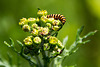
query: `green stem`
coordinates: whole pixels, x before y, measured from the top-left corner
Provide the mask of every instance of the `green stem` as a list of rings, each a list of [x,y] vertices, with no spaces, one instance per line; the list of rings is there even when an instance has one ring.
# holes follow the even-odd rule
[[[36,66],[37,67],[37,66],[38,65],[31,61],[31,59],[29,57],[24,55],[23,52],[23,48],[22,46],[21,52],[17,52],[17,50],[13,47],[11,47],[14,52],[15,52],[28,61],[31,67],[32,67]]]
[[[36,56],[36,60],[38,64],[38,67],[43,67],[38,56],[36,54],[35,58]]]
[[[22,57],[28,61],[31,67],[32,67],[36,66],[37,67],[37,64],[34,63],[34,61],[33,63],[29,57],[24,55],[23,52],[23,46],[20,53],[20,54]]]
[[[43,57],[44,67],[49,67],[49,60],[48,62],[49,59],[46,55],[46,54],[43,48],[44,41],[42,37],[43,42],[42,40],[41,47],[41,52]]]
[[[42,54],[43,55],[44,67],[49,67],[49,61],[48,63],[49,58],[47,57],[46,56],[45,51],[43,51]]]

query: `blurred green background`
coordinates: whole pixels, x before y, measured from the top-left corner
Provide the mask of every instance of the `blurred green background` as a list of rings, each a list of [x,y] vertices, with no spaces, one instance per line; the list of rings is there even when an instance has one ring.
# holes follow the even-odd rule
[[[29,67],[29,65],[27,61],[20,57],[20,61],[19,61],[16,53],[15,53],[10,49],[6,46],[5,46],[3,42],[5,41],[9,41],[9,37],[10,37],[14,40],[16,45],[15,45],[18,50],[20,50],[20,47],[17,45],[16,40],[18,40],[22,41],[28,34],[28,33],[23,32],[18,24],[19,20],[24,17],[28,18],[31,17],[37,17],[36,13],[38,8],[44,9],[48,11],[48,14],[62,14],[66,17],[67,21],[66,23],[60,31],[58,37],[62,42],[63,40],[63,38],[68,35],[69,39],[68,38],[67,46],[65,47],[69,47],[74,41],[76,36],[77,29],[81,27],[83,25],[85,26],[84,31],[83,30],[82,35],[84,35],[90,31],[98,30],[98,32],[93,36],[88,38],[92,41],[84,45],[74,54],[73,54],[69,57],[65,59],[63,64],[61,65],[65,66],[68,65],[72,65],[77,64],[77,67],[100,67],[100,42],[99,44],[100,38],[100,4],[100,0],[0,0],[0,55],[2,59],[8,60],[7,53],[8,51],[13,58],[13,64],[17,64],[17,61],[21,62],[21,67]]]

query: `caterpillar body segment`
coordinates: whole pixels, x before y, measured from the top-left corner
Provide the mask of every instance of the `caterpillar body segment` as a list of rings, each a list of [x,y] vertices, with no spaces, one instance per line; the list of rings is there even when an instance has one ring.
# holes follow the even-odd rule
[[[48,17],[46,18],[53,18],[57,20],[59,19],[64,25],[66,21],[66,19],[63,15],[59,14],[51,14],[46,16]]]

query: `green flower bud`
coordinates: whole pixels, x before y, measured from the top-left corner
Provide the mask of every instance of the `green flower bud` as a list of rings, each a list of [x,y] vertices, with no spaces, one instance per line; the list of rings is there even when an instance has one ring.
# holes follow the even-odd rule
[[[21,25],[28,24],[28,20],[25,18],[21,18],[23,19],[20,19],[19,25]]]
[[[50,48],[49,43],[44,43],[43,47],[44,45],[44,50],[49,50]]]
[[[50,23],[52,23],[54,20],[54,18],[47,18],[47,22]]]
[[[61,50],[62,49],[57,49],[57,50],[52,52],[52,55],[55,56],[58,54],[60,54]]]
[[[45,9],[44,11],[44,15],[47,15],[47,11]]]
[[[49,28],[51,28],[51,24],[50,23],[46,23],[46,26]]]
[[[56,56],[58,53],[55,51],[54,50],[51,54],[51,55]]]
[[[41,38],[40,37],[36,37],[33,39],[34,43],[39,44],[41,43]]]
[[[36,18],[28,18],[29,25],[30,24],[32,24],[36,22]]]
[[[33,29],[31,33],[33,36],[37,36],[38,34],[38,30],[34,29]]]
[[[29,37],[28,37],[23,40],[25,45],[32,45],[32,43],[33,43],[31,38]]]
[[[58,48],[57,44],[54,49],[56,52]]]
[[[34,25],[33,23],[31,27],[34,28],[38,27],[38,26],[35,22]]]
[[[55,20],[51,23],[54,25],[59,25],[61,22],[59,20]]]
[[[44,36],[43,38],[46,42],[47,39],[48,38]]]
[[[53,29],[55,31],[59,30],[61,28],[58,26],[53,26],[52,30]]]
[[[49,39],[49,43],[53,45],[56,45],[58,43],[58,39],[55,37],[50,37]]]
[[[64,48],[64,47],[61,42],[62,41],[58,40],[58,47],[60,48]]]
[[[28,32],[30,31],[30,26],[26,24],[26,26],[25,24],[22,28],[23,31]]]
[[[40,20],[42,21],[40,22],[46,23],[47,19],[46,16],[42,16]]]
[[[44,11],[42,10],[43,11],[39,10],[37,13],[38,16],[40,17],[44,15]]]

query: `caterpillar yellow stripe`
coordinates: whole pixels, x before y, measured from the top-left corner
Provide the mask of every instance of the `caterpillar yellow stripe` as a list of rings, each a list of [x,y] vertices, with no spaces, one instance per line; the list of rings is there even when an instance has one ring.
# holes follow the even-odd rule
[[[53,18],[57,20],[59,19],[64,25],[66,21],[66,19],[63,15],[59,14],[51,14],[46,16],[48,17],[46,18]]]

